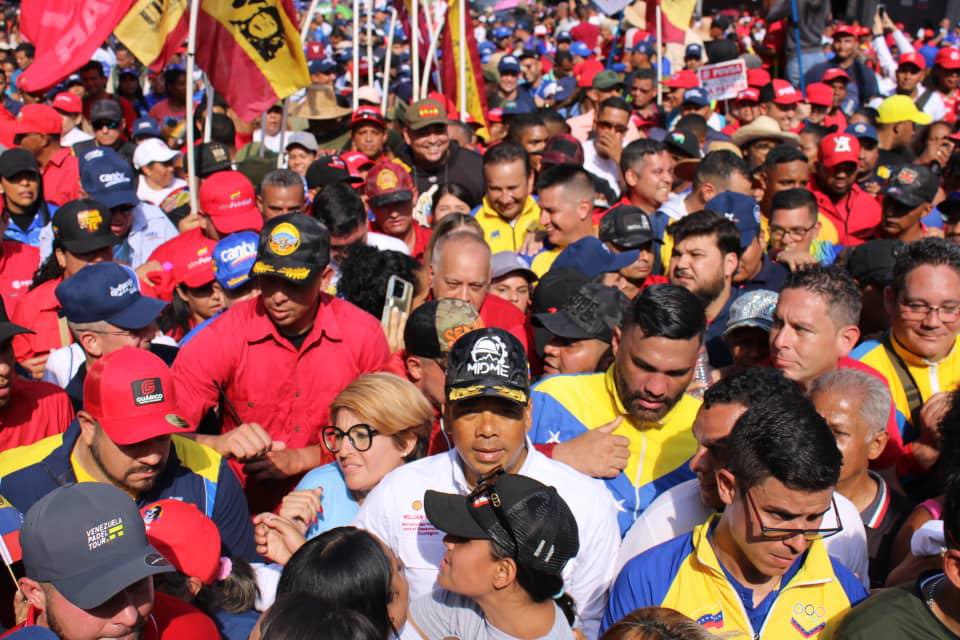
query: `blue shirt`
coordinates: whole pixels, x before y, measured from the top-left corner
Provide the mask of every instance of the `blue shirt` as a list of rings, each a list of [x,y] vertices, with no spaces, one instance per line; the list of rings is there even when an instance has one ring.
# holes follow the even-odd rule
[[[58,207],[51,203],[44,203],[46,207],[46,212],[44,212],[44,205],[42,204],[26,230],[20,228],[17,224],[15,220],[11,217],[4,235],[5,239],[17,241],[35,247],[40,248],[41,244],[41,232],[49,223]]]
[[[295,491],[319,488],[323,488],[322,505],[322,511],[318,513],[317,521],[307,530],[306,538],[310,539],[324,532],[337,527],[351,525],[359,509],[359,504],[352,495],[346,485],[338,465],[334,462],[314,469],[306,474],[296,486]]]

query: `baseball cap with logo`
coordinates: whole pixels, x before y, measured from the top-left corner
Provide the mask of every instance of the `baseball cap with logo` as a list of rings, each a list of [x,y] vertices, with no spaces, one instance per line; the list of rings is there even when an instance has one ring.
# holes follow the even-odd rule
[[[833,89],[824,83],[809,83],[806,88],[806,92],[807,102],[812,105],[827,107],[831,107],[833,103]]]
[[[76,115],[82,113],[83,109],[82,100],[77,94],[68,91],[64,91],[57,94],[52,101],[52,106],[59,111],[69,114]]]
[[[662,142],[669,150],[686,158],[700,158],[701,154],[699,142],[698,138],[692,133],[684,129],[677,129],[668,133]]]
[[[234,290],[242,286],[251,280],[251,271],[256,259],[259,240],[259,235],[252,231],[241,231],[222,238],[216,243],[213,252],[213,269],[217,281],[225,290]]]
[[[924,203],[931,202],[936,194],[939,187],[939,178],[927,166],[911,164],[903,166],[891,177],[885,192],[886,197],[890,198],[906,206],[914,208]]]
[[[305,177],[309,189],[322,188],[328,185],[342,182],[355,183],[363,182],[361,178],[351,175],[348,165],[339,155],[324,155],[319,157],[308,166]]]
[[[934,64],[945,69],[960,69],[960,49],[953,47],[945,47],[940,49],[937,53]]]
[[[584,285],[555,312],[538,314],[535,319],[554,336],[571,340],[596,339],[607,343],[611,342],[613,328],[619,326],[630,300],[614,287],[607,286],[597,283],[591,282]]]
[[[584,152],[580,141],[568,134],[556,134],[547,139],[542,156],[541,161],[542,165],[573,164],[582,165],[584,161]]]
[[[683,104],[691,104],[699,107],[703,107],[709,105],[709,99],[705,90],[699,87],[696,87],[685,90],[682,100]]]
[[[589,46],[584,43],[580,41],[576,41],[571,44],[571,46],[569,50],[572,55],[581,57],[586,58],[590,57],[593,53]]]
[[[844,36],[857,37],[859,36],[859,30],[856,26],[843,24],[839,24],[841,25],[836,26],[833,33],[833,37],[835,38]]]
[[[633,263],[638,257],[638,251],[632,250],[614,254],[596,237],[588,236],[572,243],[562,250],[555,260],[551,268],[570,268],[575,270],[589,278],[594,278],[604,273],[616,272]]]
[[[149,576],[174,571],[172,565],[147,541],[144,525],[134,501],[123,491],[108,483],[86,482],[58,487],[37,501],[26,513],[20,535],[25,575],[37,581],[51,583],[63,597],[80,609],[91,610],[105,603],[125,589]]]
[[[136,274],[129,268],[114,262],[103,262],[89,265],[71,277],[63,280],[55,289],[55,294],[68,321],[75,323],[105,322],[125,330],[139,330],[154,322],[166,305],[165,301],[141,295]]]
[[[483,396],[502,398],[525,406],[530,398],[528,394],[530,383],[528,364],[523,346],[515,336],[500,328],[483,328],[467,333],[455,342],[449,353],[445,389],[447,402],[454,402]]]
[[[136,143],[144,139],[153,137],[160,138],[162,134],[158,123],[151,116],[144,116],[135,120],[132,129],[132,138]]]
[[[191,288],[197,288],[207,285],[214,281],[213,253],[216,242],[200,234],[186,236],[181,243],[176,244],[175,254],[169,259],[173,266],[172,275],[174,285],[182,284]]]
[[[162,359],[148,350],[134,347],[124,347],[101,358],[89,367],[83,386],[83,409],[90,414],[113,442],[120,445],[134,444],[165,435],[190,432],[194,429],[180,414],[176,399],[173,373]]]
[[[446,124],[447,120],[447,112],[445,106],[437,101],[429,98],[415,102],[408,106],[404,115],[406,128],[416,131],[435,124]]]
[[[773,97],[771,101],[779,105],[791,105],[796,104],[802,101],[803,97],[800,93],[792,84],[785,80],[779,79],[775,79],[771,81]]]
[[[35,156],[30,152],[25,149],[18,147],[13,147],[0,153],[0,176],[9,179],[24,173],[30,173],[35,174],[39,179],[40,173],[40,168]]]
[[[697,44],[691,44],[686,46],[684,57],[686,59],[700,59],[702,56],[702,49],[701,45]]]
[[[365,190],[370,207],[379,207],[395,203],[412,202],[415,188],[411,177],[404,167],[392,161],[384,161],[375,165],[368,172],[365,184]]]
[[[68,202],[54,213],[52,221],[52,228],[54,236],[67,251],[76,254],[88,253],[110,247],[118,243],[120,239],[111,232],[111,212],[100,203],[91,199],[79,199]]]
[[[858,139],[851,134],[843,133],[833,133],[826,136],[821,140],[819,148],[819,161],[825,168],[830,168],[842,163],[859,163],[860,144]]]
[[[149,543],[167,559],[181,574],[199,579],[204,585],[212,585],[217,579],[221,566],[221,537],[216,524],[199,510],[195,504],[176,499],[168,498],[148,504],[140,510]]]
[[[474,307],[468,302],[456,299],[441,299],[427,302],[412,311],[404,328],[404,343],[406,352],[411,355],[434,359],[445,357],[458,338],[470,332],[484,327],[483,321]]]
[[[778,292],[760,289],[743,293],[734,300],[730,307],[728,319],[723,335],[729,335],[732,331],[745,327],[754,327],[770,333],[773,323],[773,315],[778,299]]]
[[[135,206],[141,202],[137,196],[135,177],[128,161],[111,147],[97,147],[85,153],[79,160],[81,185],[86,193],[93,199],[109,208],[124,206]]]
[[[199,192],[199,205],[202,213],[209,216],[218,233],[225,235],[239,231],[251,230],[258,231],[263,228],[263,220],[259,208],[257,207],[253,185],[248,178],[238,171],[229,170],[215,173],[202,182]]]
[[[760,100],[760,94],[758,89],[749,87],[738,93],[735,99],[735,102],[740,103],[745,103],[758,104]]]
[[[502,75],[505,74],[518,74],[521,68],[518,59],[512,55],[505,55],[499,60],[497,67],[498,72]]]
[[[719,194],[710,200],[704,205],[704,209],[718,213],[735,223],[740,234],[740,245],[742,250],[751,244],[760,232],[760,210],[759,205],[753,197],[735,192],[728,191]]]
[[[261,232],[258,247],[257,259],[251,272],[256,275],[267,275],[281,277],[296,283],[302,283],[322,272],[329,262],[330,244],[329,233],[325,226],[314,218],[298,213],[292,213],[274,217],[267,221]]]
[[[601,218],[599,228],[599,237],[601,241],[611,244],[622,250],[627,249],[637,249],[652,242],[654,234],[647,214],[637,207],[626,205],[620,205],[611,209]]]
[[[915,51],[901,54],[898,59],[898,67],[902,67],[906,65],[911,65],[918,68],[920,70],[924,70],[926,67],[926,60],[923,55]]]
[[[878,111],[877,124],[894,124],[900,122],[911,121],[920,125],[926,125],[931,123],[933,117],[918,109],[912,99],[908,96],[898,94],[887,98],[882,101],[877,110]]]
[[[363,125],[370,124],[386,129],[386,121],[378,106],[359,106],[353,113],[350,124],[351,128]]]
[[[869,124],[864,122],[858,122],[847,127],[845,133],[853,135],[859,140],[870,140],[875,143],[878,141],[878,137],[876,128]]]
[[[223,143],[216,141],[204,143],[196,145],[195,149],[196,157],[196,171],[198,176],[205,179],[218,172],[232,170],[233,166],[230,157],[228,148]]]
[[[147,138],[138,144],[133,155],[133,164],[136,169],[141,169],[154,162],[167,162],[175,158],[179,155],[179,151],[172,149],[162,140],[158,138]]]
[[[13,133],[23,135],[33,133],[51,135],[60,135],[62,131],[62,117],[53,107],[43,104],[27,104],[21,108],[13,128]]]

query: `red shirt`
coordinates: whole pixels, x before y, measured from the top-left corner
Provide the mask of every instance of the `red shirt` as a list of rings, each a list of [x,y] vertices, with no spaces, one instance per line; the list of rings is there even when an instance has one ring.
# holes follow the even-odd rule
[[[60,304],[55,295],[54,290],[64,278],[60,277],[43,283],[21,297],[11,317],[12,322],[32,330],[35,334],[21,334],[12,338],[16,360],[20,362],[38,355],[46,354],[55,349],[70,343],[69,333],[65,331],[66,342],[62,339],[58,315]]]
[[[43,195],[46,200],[60,206],[71,200],[78,199],[80,195],[79,162],[69,148],[61,148],[48,161],[41,171],[43,184]]]
[[[871,195],[855,184],[847,194],[836,201],[819,189],[812,180],[809,189],[816,198],[821,214],[826,215],[834,224],[838,232],[840,245],[852,246],[861,244],[873,237],[875,229],[881,221],[881,207],[877,200]]]
[[[17,300],[27,292],[32,281],[33,276],[39,265],[39,250],[35,247],[20,242],[4,239],[0,245],[0,291],[8,316],[11,316],[16,306]]]
[[[415,234],[415,241],[414,246],[411,250],[411,257],[418,261],[422,261],[424,255],[432,235],[432,230],[415,222],[414,224]]]
[[[598,27],[587,21],[582,21],[569,31],[574,40],[581,41],[592,50],[596,48],[600,32]]]
[[[495,295],[488,294],[481,306],[479,313],[485,327],[500,328],[514,335],[521,343],[526,351],[529,351],[525,324],[526,320],[526,315],[511,303]]]
[[[68,395],[56,385],[45,382],[27,380],[18,376],[13,378],[12,387],[12,394],[7,404],[0,409],[0,451],[31,444],[41,439],[64,432],[75,414]]]

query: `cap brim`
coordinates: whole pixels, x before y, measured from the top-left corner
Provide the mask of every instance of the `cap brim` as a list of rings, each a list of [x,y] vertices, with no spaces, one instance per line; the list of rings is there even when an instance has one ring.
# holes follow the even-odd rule
[[[448,385],[445,392],[447,402],[453,402],[480,397],[492,397],[504,399],[524,406],[529,402],[528,390],[505,385],[500,381],[490,385],[488,381],[480,379],[460,381],[454,385]]]
[[[134,190],[118,190],[114,191],[89,192],[91,198],[108,208],[113,209],[111,208],[127,205],[133,206],[138,205],[140,201]]]
[[[165,301],[146,296],[141,296],[132,304],[120,312],[103,320],[121,329],[132,330],[139,330],[153,323],[167,305]]]
[[[106,248],[111,247],[119,243],[120,238],[111,234],[110,236],[88,237],[73,241],[61,240],[63,248],[73,254],[82,254],[100,250]]]
[[[409,129],[415,131],[425,128],[432,125],[441,124],[446,124],[446,119],[433,119],[428,121],[411,124],[408,123],[404,125]]]
[[[70,602],[81,609],[88,610],[94,609],[108,601],[121,591],[147,577],[163,573],[173,572],[176,568],[150,545],[145,545],[144,549],[124,561],[96,568],[82,574],[63,579],[50,580],[60,593]]]
[[[396,203],[407,202],[412,202],[413,198],[413,192],[406,190],[400,190],[394,192],[369,198],[370,205],[373,207],[378,207]]]
[[[612,258],[608,267],[604,272],[609,273],[621,270],[636,261],[639,255],[639,250],[630,250],[616,254],[612,254]]]
[[[258,276],[271,276],[280,277],[292,282],[299,283],[303,283],[315,276],[319,271],[316,265],[290,260],[288,260],[283,263],[272,264],[259,258],[252,267],[251,274]]]
[[[15,336],[23,334],[34,334],[35,332],[22,326],[9,322],[4,322],[0,321],[0,345]]]
[[[247,230],[259,232],[263,229],[263,218],[260,212],[256,207],[251,207],[239,210],[225,216],[209,216],[217,232],[224,235]]]
[[[722,335],[725,336],[738,329],[748,327],[757,328],[769,333],[772,329],[772,323],[768,321],[758,318],[748,318],[730,324],[724,331]]]
[[[589,334],[581,327],[576,324],[565,311],[561,310],[553,313],[544,313],[536,314],[535,318],[539,321],[542,326],[546,329],[554,336],[574,340],[581,340],[596,337]]]
[[[424,498],[424,511],[430,523],[441,531],[465,539],[491,539],[490,535],[486,533],[469,513],[466,496],[454,494],[441,493],[433,490],[426,490]]]
[[[180,415],[173,413],[158,414],[108,417],[97,417],[97,422],[113,443],[120,445],[131,445],[143,442],[162,436],[174,434],[184,434],[193,432],[196,428]]]

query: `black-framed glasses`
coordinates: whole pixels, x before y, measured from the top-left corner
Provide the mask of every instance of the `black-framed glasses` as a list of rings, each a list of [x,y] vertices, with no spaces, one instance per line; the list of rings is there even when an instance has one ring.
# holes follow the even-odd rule
[[[380,433],[369,425],[361,423],[351,426],[347,431],[343,431],[335,426],[328,426],[323,428],[321,434],[324,447],[332,453],[337,453],[341,450],[345,436],[348,438],[353,448],[359,452],[363,452],[369,450],[372,445],[373,437]]]
[[[121,124],[120,121],[114,120],[98,120],[92,123],[94,130],[99,130],[104,128],[113,129],[119,129]]]
[[[912,301],[898,301],[898,305],[901,311],[903,318],[909,320],[922,320],[928,317],[930,313],[936,312],[941,322],[947,323],[956,321],[960,316],[960,303],[952,302],[934,306],[922,301],[910,300]]]
[[[798,227],[786,228],[771,224],[769,226],[769,233],[771,238],[780,238],[788,234],[793,240],[800,240],[816,226],[817,222],[816,220],[813,224],[808,227]]]
[[[775,527],[769,527],[765,525],[749,491],[745,491],[747,501],[750,505],[761,531],[762,537],[770,539],[785,539],[800,535],[807,541],[814,541],[830,537],[842,531],[843,527],[835,500],[835,497],[831,496],[831,510],[836,514],[837,526],[829,528],[807,529]]]

